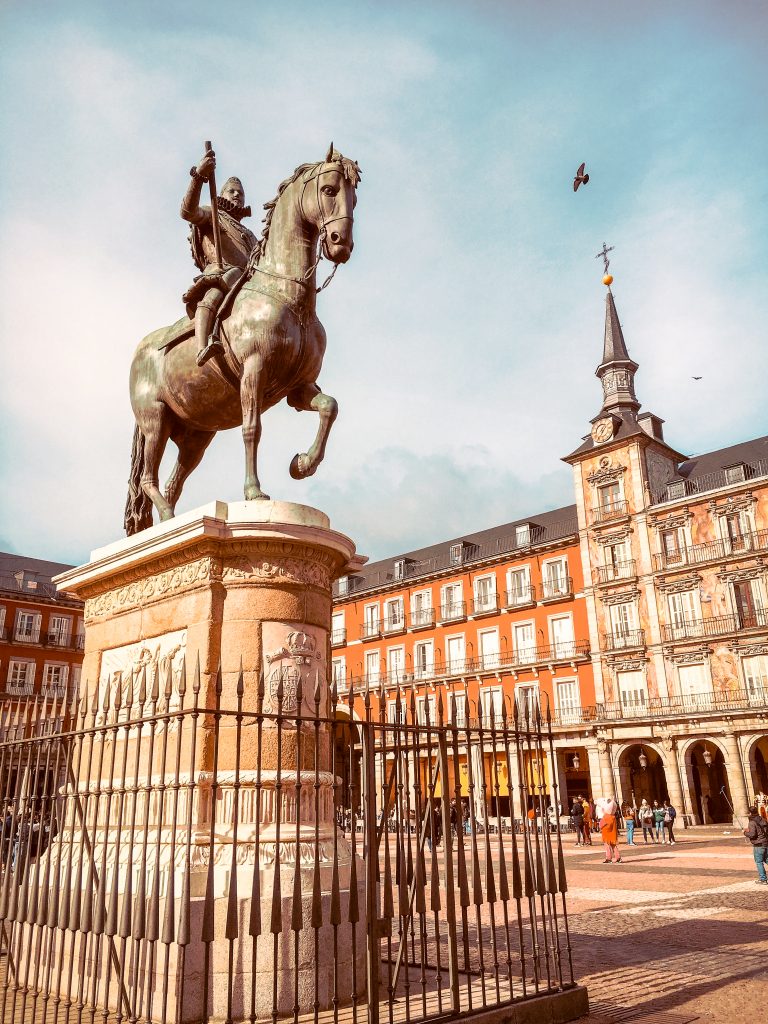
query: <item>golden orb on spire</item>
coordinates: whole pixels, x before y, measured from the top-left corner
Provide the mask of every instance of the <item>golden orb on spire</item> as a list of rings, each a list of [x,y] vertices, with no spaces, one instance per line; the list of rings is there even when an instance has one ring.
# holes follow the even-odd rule
[[[613,283],[614,277],[610,274],[605,274],[602,280],[604,285],[609,286]]]

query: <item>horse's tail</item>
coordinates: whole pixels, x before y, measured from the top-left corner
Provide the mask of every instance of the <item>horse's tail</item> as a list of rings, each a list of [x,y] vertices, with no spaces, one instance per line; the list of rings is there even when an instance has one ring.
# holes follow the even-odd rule
[[[144,463],[145,441],[144,436],[137,423],[134,431],[132,448],[129,487],[125,508],[124,525],[127,536],[131,536],[151,526],[152,522],[152,502],[142,489],[141,480]]]

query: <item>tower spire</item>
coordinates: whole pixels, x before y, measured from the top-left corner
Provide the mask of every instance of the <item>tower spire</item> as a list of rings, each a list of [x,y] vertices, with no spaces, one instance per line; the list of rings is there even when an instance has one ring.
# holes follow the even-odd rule
[[[600,379],[603,389],[603,399],[602,412],[615,414],[625,419],[636,420],[640,404],[636,396],[634,386],[634,376],[639,367],[629,356],[610,286],[614,279],[608,272],[608,249],[604,242],[602,252],[596,255],[603,258],[605,269],[604,283],[607,287],[603,356],[602,361],[595,374]]]

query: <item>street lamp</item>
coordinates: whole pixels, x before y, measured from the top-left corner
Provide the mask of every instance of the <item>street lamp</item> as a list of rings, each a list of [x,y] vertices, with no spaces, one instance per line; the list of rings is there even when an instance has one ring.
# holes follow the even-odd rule
[[[703,759],[706,766],[710,767],[712,763],[712,753],[706,748],[704,748],[703,755]]]
[[[578,753],[574,753],[572,757],[572,768],[576,771],[578,771],[580,764],[580,758]]]
[[[639,762],[641,769],[646,770],[648,763],[648,759],[643,749],[641,747],[641,751],[639,757]]]

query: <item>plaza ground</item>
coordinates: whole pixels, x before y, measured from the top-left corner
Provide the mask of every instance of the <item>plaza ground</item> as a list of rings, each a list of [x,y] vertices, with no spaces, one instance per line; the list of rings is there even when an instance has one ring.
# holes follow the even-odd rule
[[[657,1024],[740,1024],[764,1018],[768,1001],[768,886],[758,886],[751,848],[738,831],[720,828],[680,830],[675,846],[642,845],[630,849],[621,841],[622,864],[603,864],[603,844],[576,849],[570,836],[564,837],[569,879],[568,907],[576,978],[589,989],[591,1013],[580,1024],[615,1024],[622,1020]]]

